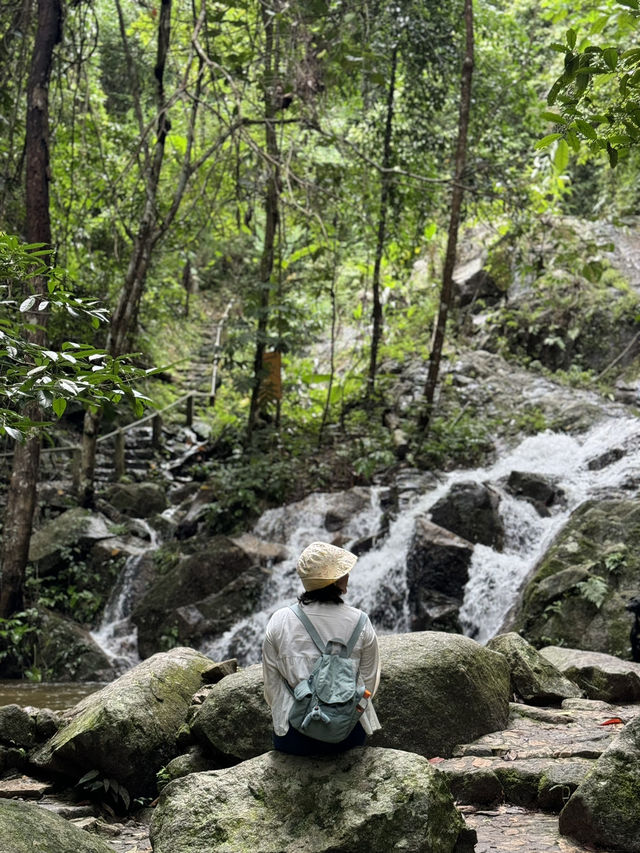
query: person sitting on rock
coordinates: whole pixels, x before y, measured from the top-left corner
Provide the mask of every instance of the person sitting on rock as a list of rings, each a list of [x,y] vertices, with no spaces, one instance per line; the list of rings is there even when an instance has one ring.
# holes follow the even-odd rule
[[[262,651],[265,698],[271,709],[273,724],[273,742],[276,750],[297,755],[335,754],[366,743],[366,737],[381,727],[371,701],[379,685],[380,667],[377,637],[368,617],[359,610],[344,603],[342,597],[346,593],[350,572],[358,559],[355,555],[341,548],[322,542],[314,542],[303,551],[298,560],[297,572],[305,589],[298,599],[301,616],[290,606],[280,608],[272,616],[267,626]],[[310,737],[289,723],[295,703],[293,689],[309,677],[320,656],[318,641],[324,646],[334,640],[348,646],[349,640],[354,642],[350,655],[360,694],[364,691],[364,698],[358,701],[358,719],[348,736],[338,742],[329,742]],[[304,623],[305,616],[317,634],[315,643]],[[361,624],[360,634],[355,629]]]

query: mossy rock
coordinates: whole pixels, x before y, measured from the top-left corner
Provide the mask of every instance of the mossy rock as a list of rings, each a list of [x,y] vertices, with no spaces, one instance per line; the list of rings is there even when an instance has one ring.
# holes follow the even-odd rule
[[[630,643],[631,616],[624,607],[638,592],[638,578],[640,574],[640,503],[636,500],[588,501],[576,510],[553,545],[545,555],[524,592],[522,601],[514,620],[513,628],[537,648],[554,645],[600,652],[627,659],[631,658]]]
[[[192,774],[169,784],[163,791],[151,824],[151,840],[155,853],[196,853],[219,849],[231,853],[253,850],[263,853],[293,853],[302,849],[308,853],[327,853],[340,850],[352,853],[387,853],[398,848],[409,853],[452,853],[465,826],[456,810],[445,777],[434,770],[425,758],[402,751],[366,748],[350,750],[340,757],[319,759],[301,758],[273,751],[226,770]]]
[[[187,716],[192,696],[202,685],[202,673],[212,665],[210,659],[192,649],[178,648],[169,652],[158,654],[137,666],[106,687],[82,700],[68,715],[69,723],[54,735],[34,757],[35,765],[76,779],[90,770],[98,770],[101,777],[115,780],[126,788],[131,797],[156,795],[156,772],[176,755],[178,733]]]
[[[63,818],[43,808],[19,801],[0,799],[0,849],[5,853],[78,853],[113,853],[113,848],[98,837],[76,827]]]
[[[594,769],[579,786],[561,813],[559,823],[561,833],[583,842],[631,853],[640,853],[640,717],[635,717],[624,729],[597,761]]]

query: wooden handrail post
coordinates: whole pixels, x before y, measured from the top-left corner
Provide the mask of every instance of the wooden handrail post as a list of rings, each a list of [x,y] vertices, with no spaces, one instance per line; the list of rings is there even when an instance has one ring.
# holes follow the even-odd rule
[[[187,398],[186,415],[186,426],[191,427],[193,423],[194,411],[194,394],[189,394]]]
[[[152,446],[155,448],[160,448],[162,441],[162,418],[160,414],[156,414],[152,420]]]
[[[125,432],[119,429],[115,436],[114,445],[114,460],[115,478],[117,482],[125,473]]]

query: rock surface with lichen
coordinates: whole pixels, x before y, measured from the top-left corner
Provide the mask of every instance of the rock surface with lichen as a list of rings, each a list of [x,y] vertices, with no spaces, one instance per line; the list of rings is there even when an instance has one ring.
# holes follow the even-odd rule
[[[156,772],[177,754],[176,735],[186,719],[192,696],[201,687],[203,673],[212,666],[212,660],[189,648],[177,648],[165,653],[160,653],[143,662],[101,690],[85,698],[69,712],[67,724],[50,739],[33,759],[38,767],[65,774],[81,776],[91,770],[98,770],[102,778],[113,779],[126,788],[131,797],[156,795]]]
[[[327,853],[341,849],[350,853],[384,853],[396,849],[417,853],[452,853],[465,826],[456,809],[444,777],[432,768],[425,758],[402,751],[368,748],[352,750],[337,758],[308,759],[271,752],[228,769],[190,775],[169,784],[162,793],[152,821],[151,836],[154,853],[200,853],[204,850],[218,850],[232,853],[257,849],[263,853],[292,853],[303,849],[307,853]],[[472,851],[472,838],[456,849]]]

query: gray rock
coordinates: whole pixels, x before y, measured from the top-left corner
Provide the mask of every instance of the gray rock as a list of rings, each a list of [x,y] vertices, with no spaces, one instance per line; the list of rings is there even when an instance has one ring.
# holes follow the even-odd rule
[[[640,853],[640,722],[640,716],[628,723],[597,761],[594,769],[579,786],[561,813],[558,824],[561,833],[583,842],[632,853]]]
[[[640,663],[625,661],[610,655],[594,652],[550,646],[542,649],[540,653],[567,677],[582,689],[587,698],[613,703],[620,702],[640,702]]]
[[[54,735],[34,757],[36,766],[65,774],[79,776],[96,768],[104,778],[114,778],[127,789],[131,797],[155,795],[156,789],[156,772],[177,754],[176,739],[178,731],[185,721],[192,696],[201,685],[201,673],[211,667],[210,659],[192,649],[179,648],[157,655],[140,664],[101,690],[85,698],[68,713],[69,724]]]
[[[64,556],[71,549],[88,550],[95,541],[112,537],[107,520],[101,515],[76,506],[49,521],[31,536],[28,560],[36,565],[40,574],[52,572],[68,559]]]
[[[507,490],[517,498],[521,498],[530,502],[536,509],[540,515],[548,516],[550,507],[562,501],[565,493],[549,478],[539,474],[517,471],[512,471],[507,480]]]
[[[197,709],[192,724],[192,733],[195,739],[211,753],[219,757],[226,755],[241,760],[254,757],[272,749],[272,731],[271,714],[263,695],[262,666],[254,665],[233,674],[228,675],[210,689],[202,705]]]
[[[140,655],[146,657],[159,650],[161,635],[172,633],[185,618],[185,614],[177,614],[175,610],[193,605],[210,595],[218,593],[228,584],[234,581],[245,571],[251,567],[251,560],[243,550],[225,537],[214,537],[208,542],[208,547],[191,555],[161,575],[140,600],[134,610],[131,617],[138,630],[138,644]],[[195,622],[200,617],[194,614]]]
[[[451,755],[454,746],[506,726],[509,713],[510,676],[508,663],[504,657],[483,647],[467,637],[439,632],[420,632],[406,635],[386,635],[379,638],[382,667],[381,681],[375,704],[383,727],[371,740],[372,745],[411,750],[427,757]]]
[[[166,509],[167,501],[164,489],[160,484],[152,482],[129,483],[118,483],[109,487],[106,496],[108,501],[114,508],[128,516],[139,518],[147,518]]]
[[[424,758],[397,750],[355,749],[338,758],[313,760],[272,752],[229,769],[194,774],[170,783],[163,791],[152,820],[151,837],[154,853],[200,853],[204,850],[232,853],[250,850],[271,853],[348,851],[352,853],[386,853],[394,849],[418,853],[452,853],[464,825],[454,806],[445,778],[434,770]]]
[[[7,745],[29,748],[35,743],[36,727],[35,721],[31,715],[15,703],[0,707],[0,741]]]
[[[254,535],[249,533],[245,533],[236,537],[232,537],[231,540],[249,555],[253,563],[265,566],[269,566],[275,563],[278,563],[287,558],[288,554],[287,547],[283,544],[271,542],[265,542]]]
[[[509,667],[505,658],[462,636],[434,632],[379,637],[382,668],[381,684],[375,699],[375,706],[383,728],[370,739],[372,745],[412,751],[428,757],[451,754],[454,745],[505,727],[509,712]],[[242,761],[271,749],[271,716],[263,696],[261,666],[255,665],[228,676],[212,687],[202,705],[196,711],[192,726],[194,738],[216,756],[231,756]]]
[[[433,522],[470,542],[483,544],[501,551],[504,543],[504,525],[499,513],[500,496],[488,485],[471,482],[461,482],[453,485],[447,494],[433,505],[430,511],[431,518]]]
[[[526,703],[536,705],[561,703],[564,699],[581,697],[581,690],[533,647],[517,633],[512,632],[507,634],[499,635],[488,641],[487,648],[502,654],[507,658],[511,672],[511,690]]]
[[[43,610],[39,612],[40,622],[39,664],[52,681],[66,682],[71,681],[91,681],[106,682],[112,680],[116,674],[111,660],[98,645],[88,631],[76,622],[53,612]]]
[[[19,801],[0,799],[0,849],[5,853],[89,853],[113,853],[113,848],[104,841],[95,836],[75,827],[62,817],[51,813],[40,807]]]
[[[325,528],[331,532],[339,531],[356,515],[371,504],[371,493],[369,489],[361,487],[355,487],[347,491],[326,495],[328,507],[324,519]]]
[[[458,621],[458,612],[462,602],[473,550],[472,544],[447,530],[419,516],[416,520],[413,536],[406,557],[407,571],[408,597],[413,630],[447,630],[462,633]]]
[[[535,646],[555,645],[601,652],[623,658],[630,658],[630,634],[632,619],[624,605],[639,592],[638,581],[640,574],[640,503],[637,499],[619,500],[602,499],[587,502],[575,511],[560,534],[541,560],[533,577],[525,588],[522,599],[510,627],[518,631]]]

